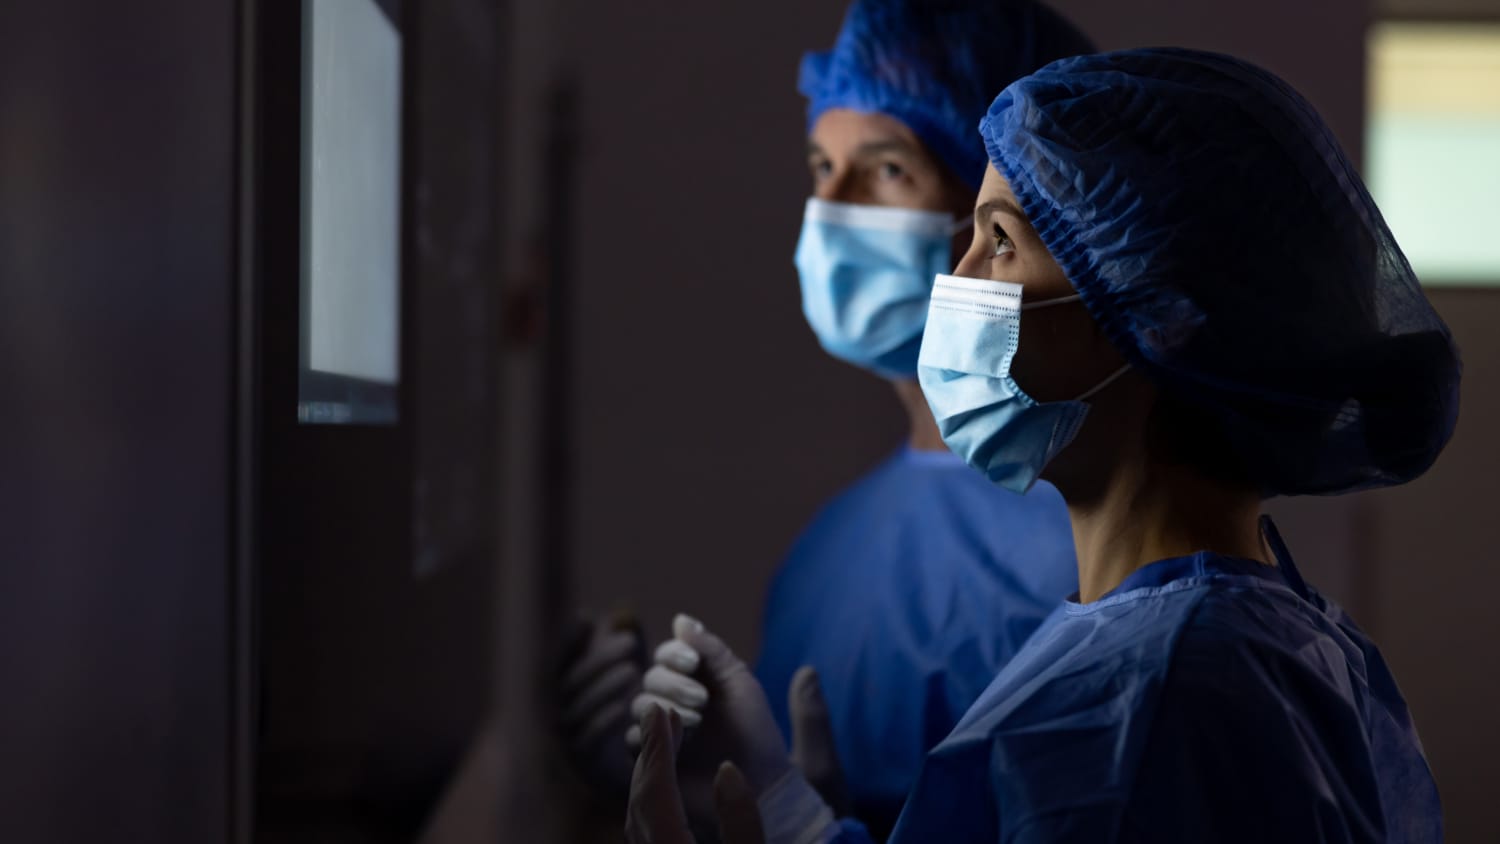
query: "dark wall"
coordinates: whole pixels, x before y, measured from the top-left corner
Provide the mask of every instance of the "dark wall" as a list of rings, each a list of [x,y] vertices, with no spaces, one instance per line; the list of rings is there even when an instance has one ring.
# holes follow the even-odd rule
[[[792,258],[809,181],[805,164],[804,103],[794,90],[801,53],[831,45],[844,3],[583,3],[585,13],[564,25],[559,46],[580,78],[582,140],[573,244],[577,433],[573,499],[580,598],[596,610],[624,598],[644,612],[657,635],[673,610],[698,612],[749,655],[755,653],[764,581],[817,507],[900,443],[904,418],[885,383],[823,355],[802,317]]]
[[[1500,322],[1500,289],[1431,290],[1429,294],[1459,343],[1465,363],[1458,427],[1445,453],[1427,475],[1407,486],[1371,494],[1374,517],[1369,520],[1366,544],[1373,551],[1357,571],[1374,600],[1369,612],[1380,643],[1411,706],[1443,797],[1448,842],[1492,842],[1500,819],[1500,806],[1494,798],[1500,779],[1495,760],[1500,751],[1500,728],[1494,714],[1500,710],[1500,677],[1491,647],[1500,639],[1500,615],[1493,610],[1493,597],[1500,589],[1500,573],[1494,549],[1495,478],[1500,477],[1500,451],[1494,440],[1500,425],[1500,338],[1493,327]]]
[[[1350,154],[1358,160],[1363,144],[1365,100],[1365,30],[1371,14],[1371,0],[1322,0],[1313,3],[1294,0],[1138,0],[1047,0],[1070,16],[1106,50],[1167,45],[1222,51],[1260,64],[1287,80],[1314,105]]]
[[[153,0],[124,4],[53,1],[0,4],[0,554],[0,837],[7,841],[209,842],[226,839],[228,700],[228,592],[234,116],[234,3],[224,0]]]

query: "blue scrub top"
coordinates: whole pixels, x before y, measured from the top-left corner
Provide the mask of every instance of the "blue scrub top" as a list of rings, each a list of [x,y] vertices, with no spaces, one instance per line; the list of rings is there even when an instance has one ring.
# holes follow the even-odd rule
[[[1008,664],[949,736],[930,754],[891,840],[910,842],[1437,842],[1443,837],[1438,794],[1404,702],[1378,650],[1340,609],[1305,587],[1286,557],[1279,568],[1203,553],[1155,563],[1134,573],[1108,596],[1091,604],[1064,603]],[[857,824],[846,823],[845,841],[864,840]]]
[[[878,834],[891,828],[929,750],[938,744],[1028,637],[1077,585],[1071,530],[1065,504],[1055,489],[1043,482],[1023,497],[996,487],[950,452],[924,452],[907,448],[897,453],[827,505],[800,537],[772,583],[765,609],[762,651],[756,671],[784,733],[789,736],[786,693],[792,675],[801,665],[812,664],[819,672],[855,813]]]

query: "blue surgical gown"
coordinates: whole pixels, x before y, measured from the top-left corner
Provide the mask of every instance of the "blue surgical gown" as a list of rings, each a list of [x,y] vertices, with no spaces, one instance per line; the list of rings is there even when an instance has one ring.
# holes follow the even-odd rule
[[[1109,595],[1091,604],[1063,603],[996,678],[947,739],[930,753],[891,840],[907,842],[1437,842],[1443,836],[1437,791],[1404,702],[1378,650],[1341,610],[1301,584],[1288,557],[1279,568],[1206,553],[1151,564],[1134,573]],[[846,822],[842,841],[866,840],[858,824]]]
[[[944,737],[1026,639],[1077,585],[1071,530],[1065,504],[1055,489],[1043,482],[1023,497],[998,488],[951,453],[908,450],[901,450],[827,505],[796,543],[772,583],[765,609],[763,641],[757,672],[784,732],[789,736],[786,691],[796,668],[809,663],[819,672],[854,809],[877,833],[889,830],[918,774],[924,755]]]

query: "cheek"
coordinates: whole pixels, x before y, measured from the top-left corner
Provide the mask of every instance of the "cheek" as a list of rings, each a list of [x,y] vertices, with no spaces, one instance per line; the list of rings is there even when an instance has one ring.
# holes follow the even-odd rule
[[[1063,305],[1058,307],[1023,313],[1018,351],[1012,369],[1016,382],[1030,396],[1040,402],[1072,400],[1092,387],[1101,355],[1100,344],[1105,342],[1082,307]]]
[[[882,204],[931,211],[948,211],[950,207],[947,194],[941,181],[931,174],[918,168],[908,170],[898,178],[886,178],[877,168],[870,173],[870,190],[879,197]]]
[[[922,191],[905,179],[887,179],[875,174],[869,180],[869,192],[875,199],[876,204],[887,206],[917,209],[929,209]]]

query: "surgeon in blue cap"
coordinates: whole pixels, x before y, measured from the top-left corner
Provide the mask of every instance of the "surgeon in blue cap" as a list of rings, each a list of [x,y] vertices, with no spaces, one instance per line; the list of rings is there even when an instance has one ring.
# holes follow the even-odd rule
[[[1341,493],[1408,482],[1430,468],[1454,430],[1461,368],[1458,353],[1353,167],[1309,103],[1273,74],[1226,55],[1154,48],[1063,60],[1007,87],[980,125],[990,163],[976,206],[974,242],[952,275],[936,280],[918,373],[945,442],[998,487],[1019,492],[1050,479],[1068,502],[1078,554],[1079,594],[1054,611],[926,760],[891,839],[903,842],[1433,842],[1443,838],[1439,797],[1407,707],[1378,649],[1342,611],[1309,586],[1260,506],[1267,496]],[[797,769],[778,756],[766,697],[720,640],[691,619],[680,618],[675,636],[700,657],[701,723],[684,745],[734,763],[722,775],[725,818],[757,816],[767,842],[869,840],[857,821],[835,819]],[[638,763],[628,831],[671,829],[672,779],[650,776],[672,727],[661,709],[644,718],[646,745],[657,752]]]

